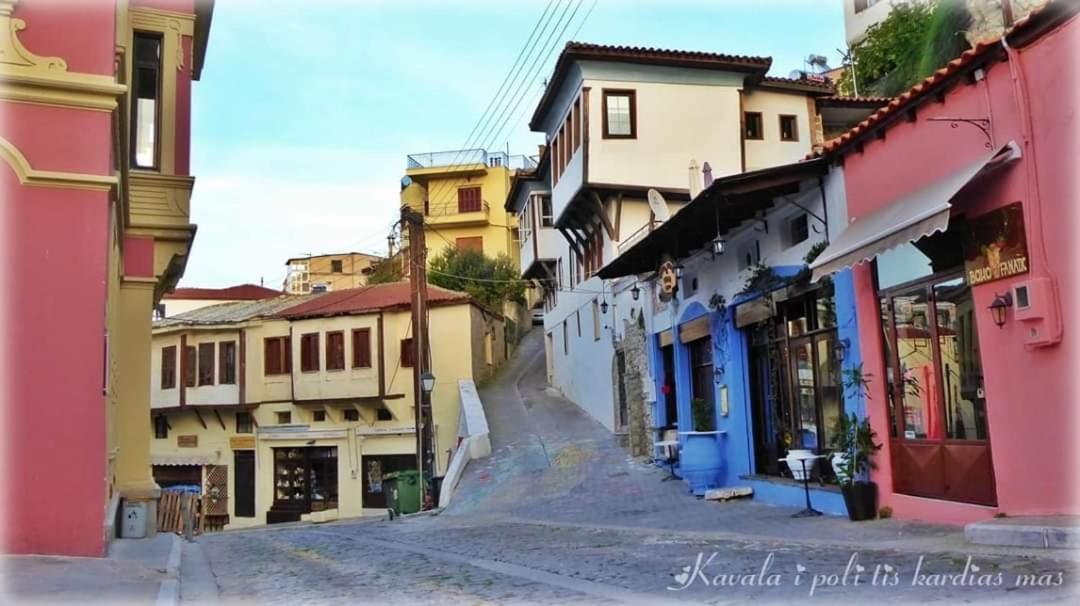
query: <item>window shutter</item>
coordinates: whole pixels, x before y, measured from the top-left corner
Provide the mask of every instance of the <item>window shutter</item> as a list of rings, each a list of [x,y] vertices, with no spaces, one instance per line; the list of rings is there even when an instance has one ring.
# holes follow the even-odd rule
[[[413,355],[413,342],[412,338],[401,339],[401,349],[400,353],[401,365],[403,367],[410,367],[414,366]]]
[[[194,387],[196,384],[196,374],[197,354],[195,346],[185,346],[185,373],[184,381],[186,387]]]
[[[370,329],[367,328],[353,329],[353,368],[371,368],[371,356]]]

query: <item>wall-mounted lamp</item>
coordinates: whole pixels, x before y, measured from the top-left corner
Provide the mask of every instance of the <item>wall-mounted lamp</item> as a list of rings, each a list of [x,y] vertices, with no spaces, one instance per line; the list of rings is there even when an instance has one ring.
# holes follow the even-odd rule
[[[994,322],[1000,329],[1004,326],[1007,320],[1007,309],[1013,306],[1013,300],[1010,291],[1003,294],[995,294],[995,298],[989,307],[993,317]]]
[[[850,341],[848,338],[844,338],[837,341],[833,351],[835,358],[837,362],[843,362],[850,347]]]
[[[608,310],[608,304],[605,299],[600,303],[600,307],[602,314],[606,314]]]
[[[630,290],[632,297],[633,301],[638,301],[640,297],[641,290],[636,283]]]
[[[726,246],[726,242],[723,238],[717,237],[712,242],[712,252],[714,256],[722,255],[725,251]]]

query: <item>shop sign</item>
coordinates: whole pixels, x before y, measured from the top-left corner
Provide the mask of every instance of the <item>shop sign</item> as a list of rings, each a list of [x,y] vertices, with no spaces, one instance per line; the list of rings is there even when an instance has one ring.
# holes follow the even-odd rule
[[[231,437],[229,441],[231,449],[254,449],[256,444],[254,435],[250,436],[241,436]]]
[[[670,301],[673,297],[677,289],[678,281],[677,272],[674,261],[666,254],[662,259],[657,274],[657,281],[659,286],[659,290],[658,294],[660,301],[665,302]]]
[[[177,446],[183,448],[194,448],[198,446],[198,435],[177,435]]]
[[[965,244],[965,270],[968,283],[974,285],[985,283],[1024,274],[1029,271],[1029,260],[1023,218],[1022,204],[1017,202],[972,219],[968,223],[968,232]]]
[[[766,320],[772,317],[773,311],[769,297],[761,297],[735,306],[735,327],[742,328]]]
[[[356,435],[410,435],[416,432],[415,426],[408,426],[406,427],[356,427]]]

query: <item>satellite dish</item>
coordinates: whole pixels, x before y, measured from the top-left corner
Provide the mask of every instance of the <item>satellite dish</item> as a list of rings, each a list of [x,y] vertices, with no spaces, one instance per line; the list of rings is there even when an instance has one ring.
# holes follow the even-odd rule
[[[670,213],[666,201],[660,193],[655,189],[650,188],[647,193],[647,197],[650,208],[652,212],[658,221],[663,222],[667,221],[670,217]]]

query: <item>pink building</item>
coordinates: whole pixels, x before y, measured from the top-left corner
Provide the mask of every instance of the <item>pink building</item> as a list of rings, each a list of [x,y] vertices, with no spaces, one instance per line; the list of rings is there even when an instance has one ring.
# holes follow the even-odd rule
[[[122,500],[144,503],[152,523],[158,491],[150,470],[149,364],[152,309],[163,294],[173,288],[183,272],[196,229],[189,221],[189,202],[194,180],[189,171],[191,91],[202,67],[212,3],[193,0],[123,0],[78,3],[37,0],[0,0],[0,199],[2,267],[7,286],[0,315],[4,428],[3,485],[7,485],[3,545],[7,552],[102,556],[108,540],[116,534]]]
[[[1080,312],[1077,175],[1079,128],[1076,59],[1080,54],[1080,25],[1075,2],[1057,2],[1032,13],[998,41],[978,45],[828,145],[823,152],[844,170],[849,223],[814,264],[816,276],[854,265],[860,344],[869,391],[866,410],[884,448],[879,454],[873,478],[880,490],[880,506],[890,506],[897,517],[961,524],[990,518],[995,515],[1080,514],[1076,482],[1080,348],[1076,314]]]

